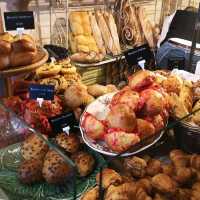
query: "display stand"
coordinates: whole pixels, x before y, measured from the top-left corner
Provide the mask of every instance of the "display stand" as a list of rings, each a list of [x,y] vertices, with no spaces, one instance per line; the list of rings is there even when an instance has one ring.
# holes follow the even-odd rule
[[[0,79],[1,77],[4,81],[5,93],[7,93],[3,96],[11,96],[13,95],[12,84],[12,77],[22,74],[30,72],[36,69],[45,63],[48,59],[48,53],[45,49],[41,48],[38,48],[38,52],[35,59],[34,58],[33,64],[32,64],[25,66],[18,67],[5,70],[0,71]]]

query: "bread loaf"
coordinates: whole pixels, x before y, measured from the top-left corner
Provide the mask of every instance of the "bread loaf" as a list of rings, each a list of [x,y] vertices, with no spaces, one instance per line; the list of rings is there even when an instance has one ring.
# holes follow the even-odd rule
[[[12,35],[6,32],[7,33],[4,33],[0,34],[0,54],[9,54],[11,51],[11,43],[13,40],[13,39]]]
[[[10,63],[12,67],[23,66],[28,65],[32,63],[33,63],[33,61],[37,53],[36,51],[32,52],[30,51],[28,52],[11,52],[10,59]]]
[[[10,58],[9,54],[3,54],[5,55],[0,55],[0,70],[3,70],[10,66]]]
[[[34,41],[30,35],[24,34],[21,36],[18,35],[14,37],[14,42],[12,44],[12,50],[15,52],[30,51],[34,51],[36,50],[36,46]]]

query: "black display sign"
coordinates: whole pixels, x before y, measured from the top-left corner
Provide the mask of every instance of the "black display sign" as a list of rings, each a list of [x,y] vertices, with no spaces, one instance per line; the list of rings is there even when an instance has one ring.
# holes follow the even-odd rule
[[[5,26],[6,30],[9,31],[16,30],[18,28],[30,29],[34,29],[35,28],[34,17],[33,11],[25,11],[21,12],[21,11],[19,12],[4,12],[4,16]]]
[[[172,57],[168,59],[168,69],[171,70],[172,70],[176,68],[180,70],[184,70],[185,68],[185,58],[183,57]]]
[[[148,62],[152,59],[154,58],[153,54],[150,48],[147,44],[140,46],[126,51],[125,53],[124,51],[125,58],[129,65],[130,66],[137,65],[139,61],[144,60],[147,62]]]
[[[73,128],[73,127],[78,125],[78,123],[73,112],[66,112],[68,113],[64,113],[58,116],[50,118],[49,121],[54,132],[55,133],[60,133],[65,132],[65,131],[68,127],[69,129]]]
[[[30,99],[34,99],[43,98],[45,100],[52,100],[54,99],[54,95],[55,89],[53,85],[45,85],[35,84],[31,84],[29,87],[29,91]]]

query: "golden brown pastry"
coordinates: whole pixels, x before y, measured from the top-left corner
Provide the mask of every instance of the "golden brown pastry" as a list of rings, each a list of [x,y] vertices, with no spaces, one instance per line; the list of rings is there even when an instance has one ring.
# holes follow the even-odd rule
[[[117,104],[113,106],[112,106],[110,111],[107,116],[106,119],[110,128],[118,128],[124,131],[131,133],[135,128],[137,124],[136,118],[135,114],[129,106],[125,104]]]
[[[157,193],[156,193],[154,198],[152,199],[155,200],[171,200],[169,198],[161,194]]]
[[[178,96],[180,93],[181,89],[183,85],[183,80],[178,76],[172,74],[172,76],[171,74],[168,78],[167,76],[167,79],[162,82],[162,85],[165,90],[169,93],[176,93]]]
[[[195,169],[200,171],[200,155],[199,155],[193,154],[195,155],[191,155],[190,160],[190,166]]]
[[[132,176],[138,178],[143,178],[146,174],[147,163],[146,162],[144,159],[134,156],[131,158],[129,158],[125,159],[124,165],[125,169],[129,171],[130,173],[131,171]]]
[[[110,185],[114,185],[116,186],[122,183],[122,177],[115,171],[111,169],[107,168],[105,168],[104,170],[103,168],[102,175],[102,184],[103,188],[107,189]],[[100,181],[100,173],[98,173],[96,177],[96,181],[98,185]]]
[[[171,177],[172,177],[175,172],[174,166],[171,164],[162,164],[162,173],[163,173]]]
[[[93,171],[95,163],[95,161],[93,157],[93,156],[86,152],[78,152],[78,153],[73,155],[72,158],[74,161],[76,165],[78,172],[81,177],[84,177],[88,175]]]
[[[97,186],[93,188],[84,193],[82,197],[81,196],[81,200],[99,200],[99,187]]]
[[[121,131],[117,131],[110,129],[112,130],[108,132],[110,133],[105,134],[104,139],[109,148],[113,151],[118,153],[122,153],[129,150],[129,149],[133,147],[140,142],[140,140],[139,136],[133,133],[129,133]]]
[[[61,147],[67,152],[70,153],[74,153],[78,151],[80,146],[80,141],[78,137],[74,134],[66,135],[68,134],[63,133],[59,134],[56,138],[56,143]]]
[[[46,155],[44,161],[42,172],[43,176],[45,179],[47,183],[52,184],[57,184],[65,182],[66,180],[69,176],[71,172],[71,168],[70,167],[63,159],[58,153],[52,150],[50,150]]]
[[[116,86],[112,84],[108,84],[107,86],[106,84],[107,89],[107,93],[118,92],[118,90]]]
[[[147,166],[146,172],[148,176],[154,176],[159,173],[161,173],[162,169],[161,167],[161,163],[160,161],[155,159],[152,159],[148,161]]]
[[[126,200],[137,199],[135,198],[136,196],[136,189],[137,189],[134,183],[132,182],[128,183],[125,183],[121,185],[117,186],[112,185],[108,188],[106,193],[105,196],[105,200]]]
[[[99,84],[93,84],[95,85],[91,85],[87,87],[87,90],[89,94],[95,97],[98,97],[103,95],[107,93],[107,87]]]
[[[175,199],[178,200],[190,200],[191,196],[191,190],[189,189],[183,188],[185,189],[179,188],[178,188],[177,192],[175,194]]]
[[[136,186],[140,188],[143,188],[146,192],[147,194],[151,194],[152,192],[151,178],[143,178],[139,179],[136,183]]]
[[[10,54],[10,53],[12,49],[11,45],[13,40],[13,36],[7,32],[3,33],[1,33],[0,36],[0,54]]]
[[[95,99],[93,96],[88,94],[89,95],[86,95],[83,99],[83,105],[87,106],[88,105],[94,101]]]
[[[200,182],[195,183],[192,187],[191,200],[199,200],[200,198]]]
[[[3,70],[9,67],[10,65],[10,55],[8,54],[4,54],[2,55],[1,53],[0,58],[0,70]]]
[[[25,160],[38,159],[43,160],[48,150],[48,145],[37,136],[38,135],[32,134],[24,141],[21,148],[21,152],[22,156]],[[44,134],[43,137],[47,138]]]
[[[176,168],[181,167],[187,167],[189,164],[189,157],[182,151],[178,149],[173,150],[171,151],[169,156],[172,162]]]
[[[64,95],[65,99],[65,104],[70,108],[74,108],[79,107],[83,104],[83,100],[86,95],[88,95],[87,90],[80,84],[76,84],[69,86],[65,91]]]
[[[151,200],[153,199],[149,196],[148,196],[146,192],[143,188],[137,187],[135,197],[136,200]]]
[[[45,64],[36,70],[36,76],[39,78],[44,78],[53,76],[58,75],[61,70],[61,65],[60,65],[53,63],[47,64],[49,63]]]
[[[137,122],[137,128],[139,135],[141,139],[141,140],[147,138],[148,138],[155,134],[156,132],[155,133],[155,129],[154,125],[146,120],[140,119],[138,117]]]
[[[152,184],[153,188],[157,190],[162,193],[174,194],[176,192],[177,188],[175,181],[172,179],[167,175],[161,173],[159,174],[158,174],[152,178]]]
[[[36,51],[36,46],[35,42],[31,36],[27,34],[23,34],[20,36],[21,35],[17,35],[14,37],[14,41],[12,43],[12,50],[15,52],[22,52],[26,51],[30,52],[29,51],[33,52]]]

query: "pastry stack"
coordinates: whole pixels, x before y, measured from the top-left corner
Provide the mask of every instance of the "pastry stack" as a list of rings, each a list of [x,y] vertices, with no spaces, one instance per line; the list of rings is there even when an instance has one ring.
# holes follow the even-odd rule
[[[37,50],[35,42],[31,36],[26,34],[22,34],[21,36],[18,35],[14,36],[8,33],[4,33],[0,34],[0,70],[3,70],[11,67],[15,67],[28,65],[34,63],[34,59],[35,59],[37,54]]]
[[[40,84],[49,85],[54,85],[56,93],[60,93],[64,92],[66,88],[67,88],[72,84],[76,82],[80,82],[81,77],[80,76],[76,71],[76,67],[71,64],[69,58],[66,59],[61,61],[56,63],[57,62],[47,63],[45,64],[36,70],[36,79]]]
[[[69,18],[70,31],[69,32],[69,42],[72,53],[71,59],[76,62],[85,63],[91,63],[98,62],[104,59],[106,52],[113,55],[117,55],[121,53],[119,39],[117,31],[117,27],[112,13],[105,11],[101,11],[91,12],[83,11],[79,12],[75,11],[70,13]]]

